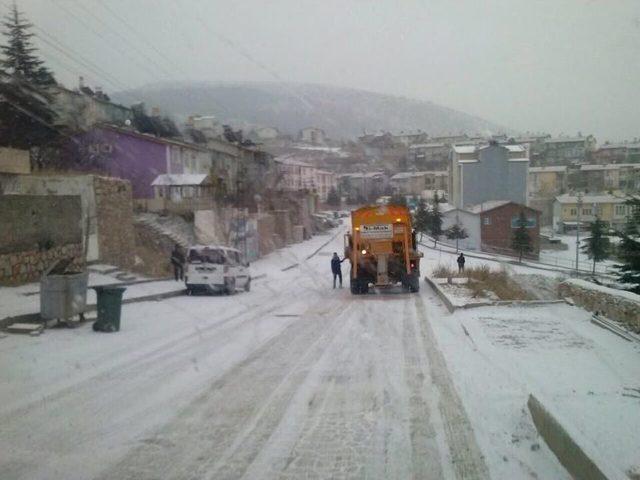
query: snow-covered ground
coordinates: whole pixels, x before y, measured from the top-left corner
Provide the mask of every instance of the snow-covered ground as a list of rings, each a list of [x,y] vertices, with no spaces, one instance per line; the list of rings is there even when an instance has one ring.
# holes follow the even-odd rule
[[[94,333],[88,325],[75,329],[51,329],[39,337],[11,335],[0,339],[0,467],[1,479],[62,479],[377,478],[569,478],[538,436],[526,409],[526,396],[532,391],[593,450],[622,471],[632,466],[640,443],[639,400],[621,394],[627,388],[640,387],[639,349],[589,323],[587,313],[575,307],[552,305],[533,308],[486,307],[449,314],[423,281],[419,295],[395,291],[354,297],[349,292],[345,266],[345,289],[331,289],[330,254],[342,251],[344,226],[332,232],[278,251],[250,265],[255,279],[251,292],[229,296],[194,296],[123,305],[122,331],[112,334]],[[443,262],[455,265],[455,255],[425,250],[424,272]],[[516,273],[530,273],[526,267],[509,266]]]

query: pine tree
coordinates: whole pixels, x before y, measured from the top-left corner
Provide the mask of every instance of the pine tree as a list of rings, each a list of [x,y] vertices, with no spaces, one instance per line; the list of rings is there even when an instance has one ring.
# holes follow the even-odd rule
[[[456,243],[456,253],[458,250],[459,240],[462,239],[468,238],[468,234],[467,234],[466,230],[457,223],[446,229],[444,233],[447,238],[451,240],[455,239]]]
[[[34,146],[41,146],[58,138],[59,134],[52,125],[56,114],[50,109],[50,97],[31,84],[21,80],[16,76],[12,77],[0,71],[0,146],[28,149]]]
[[[522,262],[523,255],[532,251],[531,239],[527,227],[527,220],[523,211],[521,211],[517,222],[517,226],[512,239],[512,247],[519,255],[519,262]]]
[[[7,39],[6,45],[0,46],[3,57],[0,61],[0,67],[6,73],[16,76],[27,82],[40,86],[46,86],[55,84],[55,80],[51,72],[44,66],[44,62],[35,55],[36,49],[32,44],[31,39],[33,35],[30,31],[33,25],[25,20],[14,2],[9,14],[5,16],[2,24],[4,28],[3,34]]]
[[[596,217],[596,220],[590,224],[590,236],[584,239],[584,244],[581,248],[583,252],[587,254],[589,258],[593,260],[593,273],[595,274],[596,261],[597,262],[604,260],[608,258],[610,250],[610,241],[607,235],[607,228],[605,222]]]
[[[631,213],[628,217],[623,231],[617,234],[621,239],[618,249],[618,255],[623,263],[616,266],[620,274],[619,278],[620,282],[629,285],[629,290],[636,293],[640,294],[640,199],[634,199],[626,202],[631,208]]]
[[[418,205],[414,217],[414,227],[416,231],[421,234],[426,233],[430,220],[430,213],[424,200],[421,197],[418,201]]]
[[[332,186],[327,196],[327,204],[333,206],[340,206],[340,198],[335,188],[333,187]]]
[[[430,214],[429,218],[428,229],[429,234],[433,237],[434,241],[434,247],[436,246],[437,242],[443,233],[442,226],[443,219],[442,217],[442,213],[439,208],[440,198],[439,200],[438,196],[437,190],[434,194],[433,203]]]

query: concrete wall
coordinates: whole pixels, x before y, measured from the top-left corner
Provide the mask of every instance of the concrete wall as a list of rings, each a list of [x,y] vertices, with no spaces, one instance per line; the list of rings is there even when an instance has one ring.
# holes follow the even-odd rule
[[[8,195],[0,197],[0,271],[0,283],[5,284],[22,283],[39,279],[44,271],[60,258],[75,257],[77,265],[82,263],[82,252],[81,204],[79,196],[62,196],[51,198],[40,196]]]
[[[618,321],[623,323],[636,332],[640,333],[640,295],[592,284],[583,280],[574,279],[570,279],[563,282],[559,285],[559,293],[561,297],[569,297],[573,299],[576,304],[592,312],[598,312],[610,319]]]
[[[292,225],[289,210],[274,210],[272,213],[275,219],[275,234],[281,239],[281,244],[277,245],[277,249],[282,246],[287,245],[292,243]]]
[[[473,250],[480,250],[481,246],[480,223],[480,219],[479,215],[459,209],[456,209],[443,213],[443,222],[442,227],[444,231],[457,223],[464,229],[468,235],[468,238],[459,240],[458,244],[460,249]],[[455,244],[455,240],[449,240],[444,237],[443,240],[451,244]]]
[[[0,147],[0,173],[17,174],[29,174],[31,170],[30,165],[30,155],[28,150],[22,150],[10,148]]]
[[[81,241],[83,245],[88,231],[87,262],[100,261],[115,264],[124,268],[130,266],[133,260],[133,247],[135,243],[133,231],[132,190],[129,181],[119,179],[92,175],[53,175],[49,176],[31,175],[0,176],[0,194],[12,195],[30,195],[39,196],[46,203],[66,195],[76,196],[80,197],[81,213],[80,226],[82,230]]]
[[[80,197],[82,212],[81,222],[83,242],[86,234],[84,229],[89,229],[87,261],[97,261],[99,257],[96,210],[92,176],[85,175],[54,175],[50,176],[30,175],[12,175],[10,176],[0,176],[0,194],[11,195],[34,195],[43,196],[76,195]]]
[[[574,440],[553,415],[547,411],[545,407],[540,403],[536,397],[530,394],[527,404],[534,423],[538,432],[563,466],[566,468],[573,478],[584,480],[607,480],[607,477],[594,462]]]
[[[256,216],[258,229],[260,257],[266,255],[272,252],[276,249],[275,230],[275,217],[270,214],[261,214]]]
[[[94,190],[95,194],[99,252],[100,261],[126,268],[133,266],[134,260],[135,238],[133,224],[133,214],[131,185],[128,181],[112,178],[95,176],[94,181]]]
[[[42,196],[22,195],[8,195],[0,197],[0,253],[4,254],[49,248],[74,243],[80,243],[82,238],[81,217],[81,205],[79,196],[59,196],[51,198]]]

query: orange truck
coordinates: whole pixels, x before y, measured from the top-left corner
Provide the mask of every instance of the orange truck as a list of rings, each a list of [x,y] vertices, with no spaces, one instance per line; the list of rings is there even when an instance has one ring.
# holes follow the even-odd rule
[[[351,265],[350,284],[351,294],[366,294],[371,284],[376,287],[388,287],[400,283],[405,291],[419,292],[420,262],[423,253],[417,251],[415,233],[412,229],[411,216],[407,207],[396,205],[382,205],[380,206],[368,206],[352,211],[351,216],[352,223],[351,232],[345,235],[345,257],[349,258]]]

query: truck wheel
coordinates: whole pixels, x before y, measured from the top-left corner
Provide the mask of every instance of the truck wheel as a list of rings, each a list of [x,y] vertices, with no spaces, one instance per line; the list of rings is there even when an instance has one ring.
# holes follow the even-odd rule
[[[420,287],[419,280],[419,276],[412,276],[409,281],[409,290],[413,293],[419,292]]]
[[[351,293],[355,295],[360,294],[359,287],[359,283],[357,280],[351,279],[350,280],[350,289]]]
[[[251,283],[251,278],[249,278],[246,283],[244,287],[245,292],[249,292],[250,291]]]

